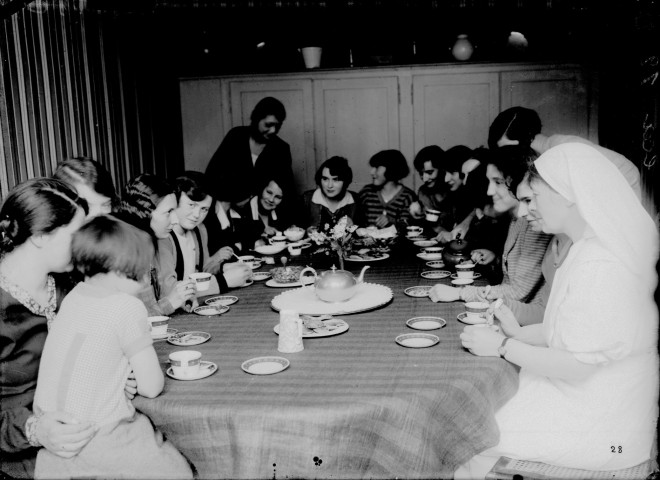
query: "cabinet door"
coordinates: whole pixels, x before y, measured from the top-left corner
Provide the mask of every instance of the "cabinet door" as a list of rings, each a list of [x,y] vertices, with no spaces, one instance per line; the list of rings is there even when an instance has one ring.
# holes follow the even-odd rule
[[[494,72],[461,72],[452,73],[413,75],[413,121],[415,154],[424,147],[430,145],[438,145],[445,150],[457,145],[465,145],[473,149],[486,144],[489,126],[499,111],[499,89],[498,74]]]
[[[227,130],[235,126],[250,125],[250,115],[255,105],[263,98],[269,96],[275,97],[283,103],[286,109],[286,119],[278,135],[290,145],[293,163],[293,169],[297,190],[302,191],[305,187],[311,170],[312,179],[314,174],[313,116],[312,93],[312,81],[308,79],[288,79],[252,78],[248,80],[231,80],[227,82],[231,106],[230,119],[231,125]]]
[[[539,114],[543,126],[542,130],[545,135],[560,134],[568,134],[581,136],[596,142],[595,133],[589,131],[590,112],[589,107],[588,84],[582,71],[577,68],[562,68],[558,69],[540,69],[505,72],[501,73],[502,97],[502,110],[515,106],[520,106],[533,109]]]
[[[314,82],[316,141],[317,152],[316,159],[318,165],[332,156],[341,156],[347,158],[352,168],[354,179],[350,189],[358,191],[365,185],[371,182],[369,159],[380,150],[400,148],[399,129],[398,81],[396,75],[387,77],[361,77],[345,79],[321,79]]]

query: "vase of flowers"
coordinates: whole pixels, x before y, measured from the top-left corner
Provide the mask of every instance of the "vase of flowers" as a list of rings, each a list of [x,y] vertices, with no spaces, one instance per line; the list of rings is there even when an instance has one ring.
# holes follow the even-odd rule
[[[329,256],[336,255],[339,263],[339,269],[344,270],[344,259],[348,251],[350,251],[354,233],[357,229],[357,226],[353,224],[347,216],[343,216],[335,225],[325,224],[322,230],[312,230],[309,235],[319,248],[314,252],[318,255],[325,255]]]

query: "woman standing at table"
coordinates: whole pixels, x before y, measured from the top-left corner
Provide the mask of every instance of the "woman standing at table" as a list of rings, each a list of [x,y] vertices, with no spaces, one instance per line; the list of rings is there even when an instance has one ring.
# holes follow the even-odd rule
[[[541,264],[549,242],[552,236],[532,229],[525,218],[516,218],[518,211],[518,201],[514,192],[524,176],[530,160],[537,157],[530,149],[516,146],[509,146],[498,149],[488,161],[486,171],[488,182],[487,194],[492,197],[494,210],[501,215],[509,215],[512,219],[509,226],[501,261],[503,277],[501,284],[485,287],[469,286],[458,288],[442,284],[435,285],[430,292],[430,298],[434,301],[455,301],[459,300],[472,301],[501,298],[514,300],[526,303],[540,302],[540,291],[544,281],[541,269]],[[477,249],[472,251],[472,260],[479,264],[487,265],[497,261],[496,253],[486,249]]]
[[[483,452],[458,470],[456,478],[482,478],[500,455],[504,456],[587,470],[611,470],[632,467],[649,459],[658,413],[658,363],[657,346],[658,312],[652,296],[658,280],[654,267],[658,256],[658,233],[654,224],[619,171],[598,151],[584,144],[568,143],[550,149],[535,161],[530,173],[530,184],[533,194],[529,208],[534,210],[545,233],[567,234],[574,244],[555,276],[543,323],[521,327],[506,306],[494,311],[506,336],[487,328],[466,327],[461,335],[463,345],[477,356],[499,356],[521,367],[519,392],[495,415],[501,433],[499,444]]]
[[[37,416],[32,411],[39,364],[48,329],[69,286],[59,283],[52,274],[71,270],[71,239],[73,234],[83,223],[85,216],[77,195],[69,186],[58,180],[42,178],[29,180],[15,187],[8,195],[0,211],[0,450],[0,471],[17,478],[33,478],[34,463],[38,447],[42,446],[56,455],[67,457],[75,456],[95,434],[96,428],[88,422],[80,422],[68,413],[60,411]]]
[[[158,245],[158,239],[165,239],[169,237],[174,225],[177,221],[174,212],[177,206],[177,200],[172,187],[167,182],[152,174],[141,174],[132,180],[125,186],[116,216],[150,234],[156,253],[150,272],[150,284],[139,293],[139,298],[144,302],[150,316],[163,315],[168,315],[172,313],[194,297],[196,292],[194,282],[190,279],[175,282],[167,291],[163,290],[163,279],[162,275],[165,270],[159,266]]]
[[[357,224],[365,227],[374,225],[379,228],[384,228],[394,224],[405,225],[412,218],[409,208],[412,203],[416,201],[416,196],[413,190],[405,186],[401,182],[410,172],[406,159],[400,151],[391,149],[381,151],[372,156],[369,162],[371,169],[372,184],[364,186],[358,195],[358,208],[359,218]]]
[[[318,188],[303,193],[303,226],[321,229],[327,224],[331,226],[335,225],[340,218],[346,216],[354,220],[357,205],[356,200],[357,194],[348,190],[353,178],[353,173],[346,158],[335,156],[325,161],[316,172],[315,179]]]

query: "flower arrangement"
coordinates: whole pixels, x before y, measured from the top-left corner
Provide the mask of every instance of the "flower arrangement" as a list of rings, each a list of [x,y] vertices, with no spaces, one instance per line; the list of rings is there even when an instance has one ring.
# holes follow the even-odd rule
[[[357,228],[347,216],[343,216],[334,226],[326,223],[322,230],[314,230],[310,232],[309,237],[320,247],[316,253],[324,253],[329,256],[333,251],[337,253],[339,264],[339,268],[344,270],[344,259],[347,253],[351,250],[351,246],[353,239],[353,235]]]

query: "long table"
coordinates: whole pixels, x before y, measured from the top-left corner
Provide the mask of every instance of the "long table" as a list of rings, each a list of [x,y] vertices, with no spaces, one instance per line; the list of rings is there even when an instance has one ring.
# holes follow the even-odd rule
[[[499,434],[493,415],[516,391],[518,383],[517,369],[501,358],[473,356],[461,346],[459,335],[464,326],[455,316],[464,310],[462,302],[437,304],[426,298],[410,298],[402,291],[409,286],[448,283],[448,279],[430,281],[419,276],[428,267],[413,255],[372,262],[364,280],[392,287],[394,295],[390,304],[372,311],[342,316],[350,325],[349,331],[336,336],[304,340],[304,351],[286,355],[277,351],[278,338],[272,328],[279,322],[279,314],[270,308],[271,299],[284,290],[267,287],[263,282],[229,292],[240,298],[225,315],[209,317],[187,314],[172,317],[170,326],[180,331],[199,330],[212,334],[211,341],[192,347],[178,347],[163,341],[154,344],[165,371],[169,352],[187,348],[202,351],[204,360],[215,362],[220,369],[210,377],[194,381],[179,381],[167,377],[163,393],[155,399],[136,398],[134,402],[195,466],[200,478],[451,478],[455,467],[475,454],[497,443]],[[440,343],[430,348],[405,348],[394,342],[398,334],[416,332],[405,325],[406,319],[426,315],[440,316],[448,322],[444,328],[430,332],[440,336]],[[290,368],[273,375],[250,375],[241,370],[241,364],[252,357],[276,355],[290,359]],[[347,268],[357,273],[363,264],[346,263]]]

